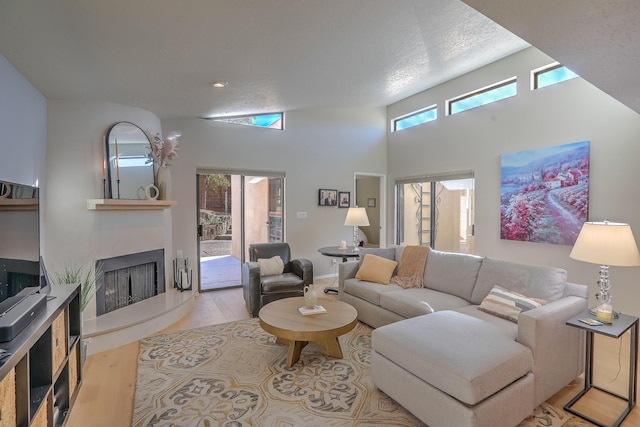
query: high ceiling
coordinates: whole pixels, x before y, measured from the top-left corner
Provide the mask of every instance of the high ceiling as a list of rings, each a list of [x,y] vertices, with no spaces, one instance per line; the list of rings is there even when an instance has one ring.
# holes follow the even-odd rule
[[[467,4],[473,7],[558,61],[570,68],[586,80],[635,111],[640,113],[640,1],[632,0],[462,0]]]
[[[78,0],[0,0],[0,51],[46,98],[107,101],[147,109],[162,118],[217,116],[311,108],[385,106],[525,48],[528,44],[458,0]],[[229,82],[225,89],[214,89],[209,85],[217,80]]]

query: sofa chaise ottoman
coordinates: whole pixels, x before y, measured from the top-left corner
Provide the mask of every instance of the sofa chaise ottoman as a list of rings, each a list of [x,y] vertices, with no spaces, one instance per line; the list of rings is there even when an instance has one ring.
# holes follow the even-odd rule
[[[375,385],[431,427],[460,426],[476,427],[514,426],[531,414],[536,407],[578,376],[583,371],[583,334],[565,325],[566,320],[587,308],[587,286],[566,282],[566,271],[558,268],[527,265],[486,257],[430,250],[427,257],[422,288],[405,289],[393,284],[375,283],[354,278],[362,263],[356,261],[340,264],[339,297],[356,307],[360,320],[377,328],[372,333],[372,378]],[[510,306],[508,301],[504,303],[507,312],[531,300],[536,308],[526,307],[516,315],[500,313],[502,302],[495,303],[495,294],[504,299],[518,294],[523,298]],[[400,261],[404,247],[394,248],[363,251],[362,258],[368,253]]]

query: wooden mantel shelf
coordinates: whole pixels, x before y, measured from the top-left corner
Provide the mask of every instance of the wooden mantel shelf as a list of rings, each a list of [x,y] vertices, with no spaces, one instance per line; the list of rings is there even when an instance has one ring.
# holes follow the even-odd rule
[[[173,206],[177,205],[177,201],[169,200],[135,200],[113,199],[87,199],[87,209],[92,210],[160,210],[167,209]]]

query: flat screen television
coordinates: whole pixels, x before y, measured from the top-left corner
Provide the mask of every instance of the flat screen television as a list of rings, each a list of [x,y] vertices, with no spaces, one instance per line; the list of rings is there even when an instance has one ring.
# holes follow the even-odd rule
[[[41,267],[39,236],[39,191],[37,187],[18,184],[0,180],[0,317],[19,302],[23,298],[50,285]]]

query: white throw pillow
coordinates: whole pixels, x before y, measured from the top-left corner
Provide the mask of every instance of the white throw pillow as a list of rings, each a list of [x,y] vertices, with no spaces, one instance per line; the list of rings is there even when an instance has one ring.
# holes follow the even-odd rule
[[[541,306],[547,304],[547,301],[535,298],[530,298],[521,294],[505,289],[499,286],[495,286],[484,299],[478,308],[480,310],[517,323],[518,315],[521,313]]]
[[[260,276],[265,276],[278,275],[283,273],[284,269],[284,265],[282,260],[280,256],[275,256],[268,259],[258,259],[258,263],[260,271]]]

